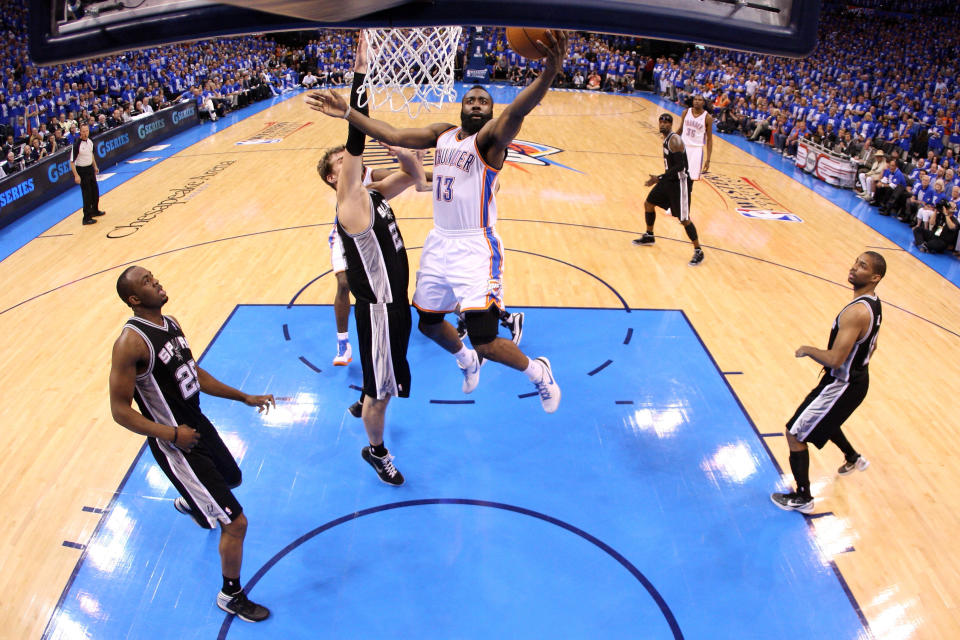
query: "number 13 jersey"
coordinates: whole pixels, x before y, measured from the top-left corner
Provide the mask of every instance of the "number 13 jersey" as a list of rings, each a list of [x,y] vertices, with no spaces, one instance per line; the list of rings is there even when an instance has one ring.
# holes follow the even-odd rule
[[[433,219],[436,228],[448,231],[476,230],[495,226],[497,217],[496,202],[494,196],[499,171],[487,165],[477,147],[475,134],[459,140],[460,127],[453,127],[440,135],[437,140],[433,171]]]

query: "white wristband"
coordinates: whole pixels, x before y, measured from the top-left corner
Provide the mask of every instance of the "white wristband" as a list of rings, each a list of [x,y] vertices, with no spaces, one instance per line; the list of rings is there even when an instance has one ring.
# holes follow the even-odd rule
[[[347,109],[342,117],[343,119],[347,120],[352,111],[352,106],[348,105]]]

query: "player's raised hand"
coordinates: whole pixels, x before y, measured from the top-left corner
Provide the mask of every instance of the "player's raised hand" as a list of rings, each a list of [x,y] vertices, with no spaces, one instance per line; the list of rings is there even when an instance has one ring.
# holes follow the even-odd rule
[[[546,31],[547,43],[538,40],[534,43],[544,56],[544,65],[546,70],[556,72],[560,70],[567,53],[568,37],[566,32],[558,30],[550,30]]]
[[[266,395],[246,395],[243,401],[249,406],[257,407],[259,413],[269,413],[271,406],[275,408],[275,400],[273,394],[268,394]]]
[[[367,39],[366,30],[361,30],[359,34],[355,58],[354,71],[357,73],[361,73],[366,74],[368,68],[367,45]]]
[[[307,93],[305,100],[306,104],[312,109],[331,117],[343,118],[347,111],[348,105],[344,98],[331,90],[327,89]]]

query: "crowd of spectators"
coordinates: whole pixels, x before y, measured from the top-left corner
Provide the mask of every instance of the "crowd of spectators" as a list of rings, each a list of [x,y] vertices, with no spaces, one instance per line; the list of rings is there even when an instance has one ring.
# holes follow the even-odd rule
[[[654,60],[641,54],[641,39],[632,37],[575,32],[569,34],[569,52],[562,69],[555,78],[553,86],[559,88],[570,88],[612,92],[628,92],[651,87]],[[542,67],[541,61],[524,59],[509,48],[503,28],[484,28],[481,35],[483,56],[491,79],[521,86],[528,84],[538,75]],[[471,35],[470,29],[464,29],[461,45],[458,50],[455,68],[459,79],[467,62],[468,41]]]
[[[858,193],[885,213],[912,224],[921,248],[937,251],[944,237],[955,242],[957,209],[960,205],[960,175],[954,155],[960,152],[960,84],[952,61],[960,59],[958,3],[939,0],[854,0],[851,5],[825,2],[817,48],[810,57],[798,60],[715,49],[692,48],[679,59],[647,57],[639,38],[581,33],[570,34],[570,50],[554,87],[616,92],[650,89],[683,104],[698,92],[708,100],[719,132],[739,133],[790,158],[803,138],[858,162]],[[26,29],[26,0],[0,0],[0,19],[6,35],[0,38],[0,130],[4,144],[0,172],[11,173],[72,142],[80,123],[90,124],[91,136],[179,100],[195,100],[202,115],[214,119],[249,102],[300,86],[309,87],[350,83],[357,32],[321,28],[303,46],[288,47],[262,36],[173,45],[51,67],[36,67],[29,62],[21,35]],[[484,28],[478,36],[490,78],[524,86],[538,75],[542,63],[517,56],[507,45],[504,29]],[[473,31],[465,27],[455,60],[457,79],[462,79]],[[915,33],[926,34],[919,45]]]
[[[87,123],[92,137],[177,102],[194,100],[201,116],[215,120],[229,111],[296,86],[300,77],[297,69],[303,57],[267,37],[253,36],[171,45],[52,66],[36,66],[29,59],[24,35],[27,29],[27,4],[25,0],[0,0],[0,22],[3,26],[0,45],[0,178],[15,173],[72,143],[79,134],[79,126]]]
[[[885,215],[893,215],[913,226],[921,250],[941,251],[956,244],[956,213],[960,203],[960,182],[955,155],[960,149],[957,118],[960,114],[960,86],[955,62],[960,54],[960,18],[955,2],[949,16],[930,16],[926,10],[940,9],[940,3],[931,2],[897,9],[919,9],[908,15],[868,14],[829,4],[821,19],[818,47],[810,57],[799,60],[720,50],[693,49],[678,60],[658,59],[653,70],[656,88],[665,97],[685,104],[697,92],[711,102],[718,131],[738,134],[788,157],[795,156],[799,140],[805,139],[851,159],[859,165],[858,193]],[[937,234],[933,243],[924,240],[926,232]],[[919,42],[916,33],[926,34]]]

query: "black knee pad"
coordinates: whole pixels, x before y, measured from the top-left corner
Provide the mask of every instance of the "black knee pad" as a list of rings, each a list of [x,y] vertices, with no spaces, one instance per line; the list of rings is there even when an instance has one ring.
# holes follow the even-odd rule
[[[426,312],[418,308],[417,310],[419,317],[418,328],[421,332],[425,332],[426,328],[428,327],[437,325],[443,322],[445,314],[432,312]]]
[[[499,309],[496,305],[492,305],[485,310],[481,311],[468,311],[464,313],[465,320],[467,331],[471,344],[475,347],[493,342],[497,338],[500,313]]]

